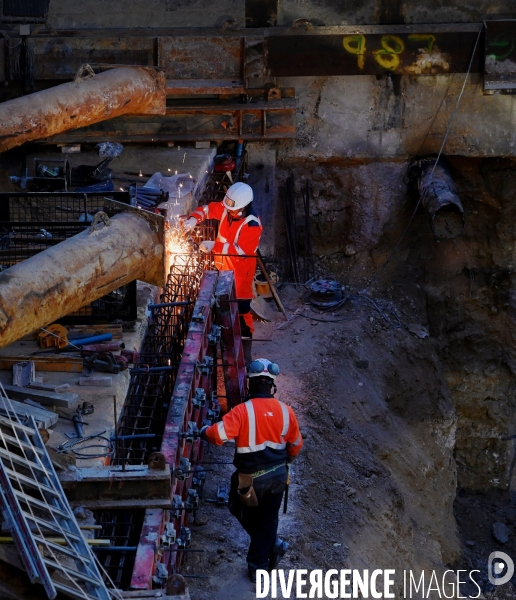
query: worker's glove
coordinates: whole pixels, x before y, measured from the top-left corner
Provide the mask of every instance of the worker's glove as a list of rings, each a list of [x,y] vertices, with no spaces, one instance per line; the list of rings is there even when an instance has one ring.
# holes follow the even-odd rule
[[[208,253],[213,251],[213,246],[214,248],[215,242],[213,241],[204,241],[200,243],[199,248],[202,252]]]
[[[195,217],[191,217],[186,220],[182,222],[182,226],[185,231],[189,232],[193,230],[197,224],[197,220]]]
[[[206,430],[208,429],[209,425],[204,425],[201,429],[199,435],[202,440],[207,441],[208,441],[208,438],[206,434]]]

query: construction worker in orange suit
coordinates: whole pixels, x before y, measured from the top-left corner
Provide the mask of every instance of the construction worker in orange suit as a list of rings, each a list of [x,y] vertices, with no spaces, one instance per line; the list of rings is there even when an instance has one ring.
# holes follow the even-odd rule
[[[279,372],[279,365],[263,358],[254,360],[249,365],[247,371],[249,379],[249,400],[234,407],[216,424],[202,428],[200,434],[203,439],[218,446],[235,439],[236,449],[233,463],[237,470],[232,474],[229,499],[229,509],[250,536],[250,544],[247,556],[249,577],[255,582],[257,569],[274,570],[287,550],[288,544],[277,536],[279,510],[288,480],[288,465],[300,452],[303,442],[295,414],[290,407],[274,398],[273,391],[276,392],[275,380]]]
[[[256,268],[256,255],[262,232],[262,227],[259,217],[252,213],[251,205],[253,200],[253,192],[250,186],[242,182],[237,182],[228,189],[222,202],[214,202],[197,208],[182,225],[186,231],[191,231],[198,224],[205,219],[217,219],[219,223],[217,241],[205,241],[200,244],[200,250],[204,252],[212,252],[215,256],[215,265],[220,270],[234,270],[244,354],[246,365],[251,361],[251,348],[254,326],[251,311],[251,301],[254,296],[253,291],[253,284]]]

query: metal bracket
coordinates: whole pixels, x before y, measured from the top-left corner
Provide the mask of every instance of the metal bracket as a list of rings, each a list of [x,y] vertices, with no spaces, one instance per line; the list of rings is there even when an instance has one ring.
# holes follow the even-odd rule
[[[222,327],[214,324],[213,324],[210,332],[207,336],[208,343],[211,344],[215,345],[219,343],[221,339]]]
[[[190,546],[191,540],[191,531],[188,527],[181,526],[180,531],[180,537],[176,540],[179,548],[184,549]]]
[[[196,309],[196,311],[192,316],[191,320],[193,321],[191,322],[204,322],[205,318],[204,312],[205,312],[206,307],[207,306],[203,305]]]
[[[164,532],[161,536],[161,545],[165,547],[169,547],[173,545],[176,541],[176,531],[173,523],[169,522],[165,524]]]
[[[201,408],[205,406],[206,402],[206,393],[204,389],[202,388],[196,388],[194,397],[192,400],[193,407],[197,408]]]
[[[186,503],[186,505],[194,509],[195,509],[199,508],[200,504],[200,500],[199,495],[197,490],[195,489],[190,488],[188,491],[188,497]]]
[[[170,514],[172,519],[179,519],[185,507],[185,505],[180,495],[174,494],[172,500],[172,506]]]
[[[167,568],[163,563],[157,562],[156,565],[156,569],[155,574],[152,579],[155,584],[163,587],[166,583],[168,579],[169,574]]]
[[[199,466],[198,465],[195,469],[192,481],[192,484],[193,488],[197,488],[201,489],[203,486],[206,480],[206,472],[203,467]]]
[[[207,376],[211,375],[213,371],[214,361],[213,357],[205,356],[203,361],[197,361],[196,366],[198,373],[202,376]]]
[[[182,457],[181,459],[179,468],[175,469],[174,474],[177,479],[183,481],[187,479],[190,473],[191,469],[191,463],[186,457]]]

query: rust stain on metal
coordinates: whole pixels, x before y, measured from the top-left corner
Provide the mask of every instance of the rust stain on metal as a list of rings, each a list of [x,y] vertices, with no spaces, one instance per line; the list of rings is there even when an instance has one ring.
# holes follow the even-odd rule
[[[241,38],[227,37],[168,37],[159,39],[159,67],[165,71],[167,77],[174,79],[226,79],[239,78],[241,74],[241,49],[242,45]]]
[[[0,139],[0,152],[20,145],[26,142],[39,139],[122,115],[155,114],[165,114],[166,97],[164,73],[141,67],[122,67],[106,71],[88,79],[80,80],[65,84],[0,104],[0,121],[2,128]]]

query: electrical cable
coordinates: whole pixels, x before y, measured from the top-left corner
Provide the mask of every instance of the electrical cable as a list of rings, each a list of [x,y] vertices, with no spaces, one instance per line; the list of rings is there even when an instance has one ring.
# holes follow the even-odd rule
[[[102,444],[92,444],[85,446],[81,446],[81,451],[75,450],[74,447],[82,443],[78,440],[77,443],[68,448],[79,458],[106,458],[112,456],[114,452],[114,447],[112,441],[108,437],[98,434],[100,435],[93,436],[89,439],[100,438],[108,442],[109,446],[107,447]],[[97,454],[93,454],[85,453],[83,451],[90,448],[104,448],[106,452]]]

